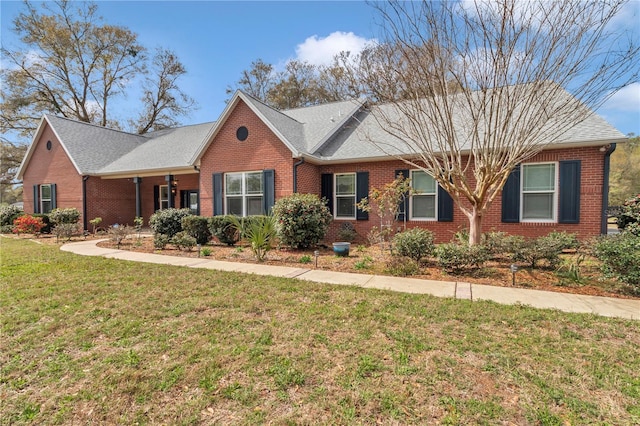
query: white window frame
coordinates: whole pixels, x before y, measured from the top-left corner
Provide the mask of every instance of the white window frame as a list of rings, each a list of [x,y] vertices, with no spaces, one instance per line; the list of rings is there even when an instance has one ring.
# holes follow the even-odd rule
[[[248,216],[247,211],[247,205],[248,207],[247,199],[253,197],[258,197],[258,194],[262,200],[261,206],[264,206],[264,186],[265,184],[263,171],[247,171],[245,172],[230,172],[224,174],[224,210],[225,214],[229,214],[228,201],[229,198],[240,198],[242,201],[242,217]],[[227,178],[234,175],[241,175],[241,193],[228,195],[227,190]],[[261,191],[258,193],[255,192],[249,193],[247,189],[247,177],[252,174],[259,174],[261,183]],[[263,210],[260,214],[264,214]]]
[[[412,194],[409,198],[408,215],[409,220],[418,221],[437,221],[438,211],[438,183],[434,178],[435,188],[434,193],[430,193],[418,194],[414,192],[413,183],[414,181],[413,176],[414,172],[421,172],[427,174],[422,170],[417,169],[415,170],[410,170],[409,174],[411,179]],[[418,197],[423,196],[434,196],[434,217],[415,217],[413,214],[413,203],[416,196]]]
[[[169,208],[169,199],[170,193],[169,186],[167,185],[159,185],[158,197],[158,204],[159,210],[163,210]]]
[[[520,193],[520,221],[524,223],[557,223],[558,210],[559,182],[559,162],[537,162],[535,163],[523,163],[521,166]],[[524,187],[525,175],[525,168],[528,166],[534,166],[537,165],[554,165],[554,176],[553,178],[554,186],[553,190],[535,190],[525,191]],[[552,217],[547,219],[539,218],[524,218],[524,199],[526,194],[552,194],[552,207],[551,209]]]
[[[335,173],[334,176],[333,189],[334,189],[333,193],[334,217],[337,220],[356,220],[357,210],[356,203],[357,205],[357,177],[356,173]],[[338,194],[337,187],[338,176],[353,176],[353,180],[354,184],[353,189],[353,194]],[[353,216],[338,216],[338,198],[353,198]]]
[[[39,199],[40,209],[40,213],[45,214],[50,213],[53,209],[53,196],[52,192],[53,184],[41,184],[39,190],[40,195]],[[45,198],[43,195],[43,190],[46,186],[49,190],[49,197]],[[47,209],[44,208],[44,203],[49,202],[49,208]]]

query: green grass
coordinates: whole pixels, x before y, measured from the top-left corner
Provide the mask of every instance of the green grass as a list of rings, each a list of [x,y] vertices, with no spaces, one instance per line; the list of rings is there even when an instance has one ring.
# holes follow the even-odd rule
[[[27,241],[2,238],[0,284],[0,424],[257,424],[267,422],[282,424],[376,424],[636,424],[640,422],[640,322],[527,308],[310,283],[301,281],[78,256]]]

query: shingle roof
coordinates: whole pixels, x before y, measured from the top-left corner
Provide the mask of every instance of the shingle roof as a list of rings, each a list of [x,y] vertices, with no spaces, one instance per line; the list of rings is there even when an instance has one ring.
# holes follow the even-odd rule
[[[278,111],[243,92],[237,92],[220,119],[224,121],[239,98],[247,103],[276,133],[291,150],[293,155],[303,155],[312,161],[343,162],[383,158],[390,154],[402,155],[411,153],[401,141],[390,136],[376,118],[377,110],[393,111],[393,105],[375,106],[368,111],[361,101],[351,100],[288,110]],[[137,135],[58,117],[46,115],[45,120],[49,122],[77,168],[80,174],[111,175],[192,167],[207,148],[215,132],[224,122],[219,121],[158,131],[144,135]],[[598,115],[592,114],[562,135],[556,135],[555,145],[624,141],[625,136]],[[464,113],[456,112],[454,116],[458,132],[462,133],[468,119]],[[370,140],[386,143],[385,153]],[[29,150],[19,174],[28,160]]]
[[[99,170],[99,174],[110,174],[127,172],[135,170],[147,170],[192,167],[190,160],[203,141],[208,137],[215,122],[201,124],[157,131],[144,136],[148,140]]]

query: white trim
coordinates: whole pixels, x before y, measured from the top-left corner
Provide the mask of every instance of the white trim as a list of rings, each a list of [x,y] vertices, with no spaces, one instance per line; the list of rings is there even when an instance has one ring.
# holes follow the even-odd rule
[[[439,186],[438,182],[434,178],[435,188],[434,193],[416,194],[412,194],[409,198],[408,212],[405,212],[406,217],[411,221],[433,222],[438,220],[438,190]],[[413,217],[413,197],[417,195],[418,196],[434,196],[434,217]],[[409,177],[411,180],[412,190],[413,188],[413,172],[420,172],[424,173],[433,178],[431,175],[427,174],[424,170],[417,169],[409,170]]]
[[[260,196],[264,204],[264,196],[265,198],[264,189],[264,174],[262,170],[255,170],[253,171],[231,172],[227,172],[223,174],[223,210],[225,215],[229,215],[228,206],[227,198],[238,198],[242,200],[242,213],[241,217],[249,217],[247,209],[247,198]],[[246,177],[250,174],[258,174],[260,177],[262,188],[261,193],[248,193],[246,186]],[[241,175],[241,190],[240,194],[227,194],[227,177],[230,175]]]
[[[555,161],[549,161],[545,162],[541,162],[521,163],[521,175],[519,193],[520,201],[519,199],[520,206],[519,217],[521,223],[557,223],[559,194],[559,162]],[[552,219],[523,219],[524,209],[524,197],[525,193],[523,188],[524,186],[524,170],[526,166],[540,165],[544,165],[547,164],[554,164],[554,191],[531,191],[526,194],[553,194],[552,199],[553,204],[552,207]]]
[[[334,219],[339,220],[357,220],[357,206],[356,208],[357,200],[357,174],[354,172],[348,172],[344,173],[333,173],[333,195],[334,215]],[[338,205],[337,201],[338,197],[337,190],[337,175],[345,176],[344,175],[353,175],[354,189],[353,195],[354,205],[354,212],[353,216],[338,216]],[[341,198],[351,197],[351,195],[340,195]]]

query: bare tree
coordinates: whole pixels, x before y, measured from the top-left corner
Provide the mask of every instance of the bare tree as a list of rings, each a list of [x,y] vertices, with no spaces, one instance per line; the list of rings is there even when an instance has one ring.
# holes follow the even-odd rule
[[[235,91],[237,87],[252,96],[263,101],[266,101],[269,92],[275,83],[276,76],[272,65],[264,62],[261,58],[251,63],[251,68],[247,70],[243,70],[241,79],[236,83],[235,88],[228,86],[226,90],[226,95],[232,95]]]
[[[25,1],[26,10],[14,20],[14,32],[20,36],[22,44],[19,48],[12,50],[3,47],[2,54],[5,64],[2,69],[3,86],[0,90],[0,122],[2,133],[16,132],[23,136],[31,135],[43,113],[51,113],[103,126],[121,128],[123,123],[112,114],[113,100],[124,95],[133,82],[147,74],[148,58],[146,49],[138,43],[137,35],[127,28],[102,23],[95,3],[75,2],[61,0],[54,3],[45,3],[40,9]],[[185,97],[176,96],[172,99],[160,99],[160,95],[172,96],[178,91],[174,80],[185,72],[175,55],[165,55],[163,61],[153,63],[154,70],[158,65],[167,67],[158,71],[157,89],[152,97],[145,91],[143,103],[153,111],[154,106],[148,104],[157,101],[156,109],[161,105],[174,104],[174,108],[164,107],[164,114],[146,115],[151,119],[164,119],[170,123],[175,122],[167,118],[186,113],[192,106]],[[142,128],[152,129],[154,124],[146,123]],[[169,82],[169,89],[162,87]]]
[[[556,1],[478,0],[474,2],[431,1],[375,3],[382,18],[387,41],[363,54],[359,72],[378,105],[370,110],[386,136],[367,135],[369,139],[382,150],[431,175],[450,195],[469,221],[469,244],[480,242],[483,217],[516,165],[540,152],[548,144],[563,139],[572,128],[584,120],[616,91],[638,79],[638,40],[624,39],[625,34],[610,31],[612,21],[625,2],[584,1],[576,0]]]

